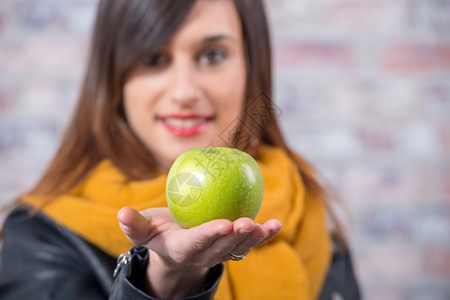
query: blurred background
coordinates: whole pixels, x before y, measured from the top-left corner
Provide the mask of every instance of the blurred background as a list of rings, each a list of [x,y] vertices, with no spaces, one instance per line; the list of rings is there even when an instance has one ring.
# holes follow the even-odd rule
[[[274,48],[274,99],[281,112],[282,126],[291,146],[306,157],[325,174],[341,195],[354,219],[346,224],[364,297],[369,300],[409,299],[450,300],[450,0],[266,0]],[[0,205],[5,204],[33,185],[53,154],[73,108],[84,69],[89,45],[89,38],[97,0],[1,0],[0,5]]]

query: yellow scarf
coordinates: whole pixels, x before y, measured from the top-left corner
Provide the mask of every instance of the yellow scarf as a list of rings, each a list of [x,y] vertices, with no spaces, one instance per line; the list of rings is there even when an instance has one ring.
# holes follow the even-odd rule
[[[273,240],[252,250],[244,260],[239,262],[225,262],[225,272],[214,299],[315,299],[319,293],[330,259],[330,242],[325,223],[324,204],[322,199],[313,198],[305,191],[296,166],[283,150],[267,146],[262,146],[258,162],[264,178],[264,196],[262,206],[255,221],[261,223],[272,218],[279,219],[283,224],[283,228]],[[124,183],[125,176],[106,159],[96,167],[85,181],[71,192],[60,196],[41,209],[57,222],[70,229],[112,256],[116,256],[127,251],[133,246],[118,227],[117,211],[124,206],[131,206],[138,210],[166,206],[165,191],[166,175],[161,175],[155,179],[144,181],[135,181]],[[43,199],[27,196],[22,201],[38,207]]]

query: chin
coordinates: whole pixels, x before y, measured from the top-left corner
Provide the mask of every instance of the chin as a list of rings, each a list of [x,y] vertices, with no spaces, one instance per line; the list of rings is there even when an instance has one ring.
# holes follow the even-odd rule
[[[171,163],[172,164],[175,160],[179,156],[186,151],[193,148],[202,147],[209,145],[205,143],[191,143],[187,144],[183,143],[176,146],[171,146],[169,152],[168,150],[165,154],[167,158]]]
[[[179,141],[174,141],[166,147],[162,147],[160,150],[161,157],[164,157],[164,161],[170,162],[170,166],[176,158],[186,151],[193,148],[212,146],[223,147],[231,147],[216,136],[215,137],[205,136],[187,140],[188,139],[177,140]]]

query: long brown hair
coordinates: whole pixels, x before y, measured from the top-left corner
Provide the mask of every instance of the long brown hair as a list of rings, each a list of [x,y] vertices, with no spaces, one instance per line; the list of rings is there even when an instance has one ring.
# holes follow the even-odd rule
[[[156,162],[146,148],[133,133],[127,122],[122,104],[124,83],[132,70],[151,56],[173,33],[186,17],[196,0],[118,0],[112,1],[100,0],[91,43],[91,51],[77,106],[56,155],[41,179],[30,193],[53,196],[63,193],[80,183],[95,166],[103,159],[108,159],[131,179],[137,180],[148,179],[155,176]],[[286,150],[296,163],[308,192],[326,199],[326,191],[317,180],[310,165],[302,158],[291,151],[285,141],[279,127],[277,120],[277,110],[272,100],[271,48],[265,11],[261,0],[233,0],[239,15],[246,49],[247,67],[246,98],[241,118],[237,123],[234,146],[257,157],[257,148],[260,143],[281,147]]]

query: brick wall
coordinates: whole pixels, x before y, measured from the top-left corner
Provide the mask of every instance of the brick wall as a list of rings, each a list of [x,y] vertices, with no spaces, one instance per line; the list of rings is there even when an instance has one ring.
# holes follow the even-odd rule
[[[340,193],[353,217],[353,222],[346,222],[365,299],[450,299],[450,132],[450,1],[446,0],[328,0],[266,0],[274,41],[275,91],[274,98],[281,111],[282,126],[291,146],[310,160],[326,175]],[[0,2],[0,201],[3,205],[33,184],[52,155],[75,100],[87,52],[89,35],[96,1],[88,0],[42,1],[22,0],[5,0]]]
[[[366,299],[450,299],[450,206],[449,181],[450,153],[449,149],[450,129],[450,1],[427,1],[413,0],[393,1],[381,0],[279,1],[267,0],[275,45],[276,89],[275,97],[284,113],[282,117],[284,128],[293,147],[308,158],[324,172],[340,193],[352,214],[353,223],[346,223],[355,255],[356,266]]]

